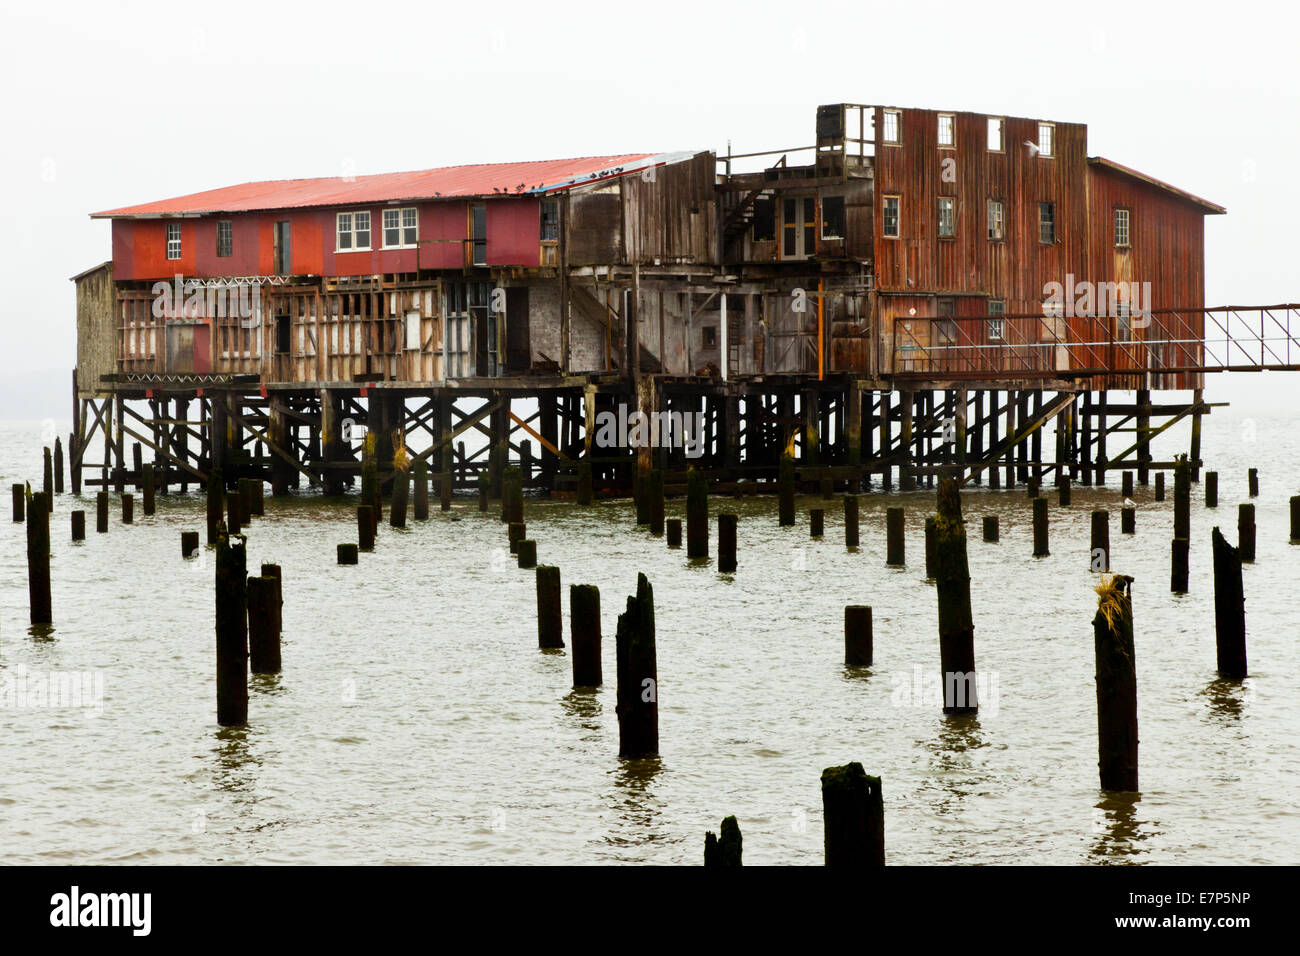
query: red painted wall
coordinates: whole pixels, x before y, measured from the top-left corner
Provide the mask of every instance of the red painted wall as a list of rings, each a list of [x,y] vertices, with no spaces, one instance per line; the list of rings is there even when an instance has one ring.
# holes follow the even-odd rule
[[[540,253],[540,202],[537,198],[528,197],[486,203],[487,239],[487,265],[538,265]]]

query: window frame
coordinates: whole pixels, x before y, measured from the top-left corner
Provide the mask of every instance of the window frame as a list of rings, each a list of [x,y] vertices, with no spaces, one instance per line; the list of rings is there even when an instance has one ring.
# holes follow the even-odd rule
[[[559,199],[542,199],[539,203],[539,242],[548,243],[558,244],[560,228],[560,214]],[[547,236],[547,225],[553,223],[555,235]],[[554,209],[554,218],[548,219],[547,213],[548,209]]]
[[[939,113],[937,116],[937,127],[936,131],[938,148],[943,149],[956,149],[956,125],[954,113]],[[945,125],[944,122],[945,118],[948,122],[948,128],[950,139],[947,143],[943,142],[943,137]]]
[[[1005,343],[1005,318],[993,319],[993,315],[1005,315],[1005,300],[999,299],[989,299],[986,310],[990,318],[988,324],[988,337],[990,341],[995,340]]]
[[[936,236],[942,240],[953,240],[957,238],[957,224],[956,197],[948,196],[938,196],[937,205]],[[950,212],[947,232],[944,231],[944,217],[945,203]]]
[[[1037,155],[1042,158],[1053,158],[1055,154],[1055,141],[1056,123],[1044,121],[1038,121],[1037,128]],[[1044,131],[1047,135],[1048,149],[1043,150]]]
[[[992,242],[1006,242],[1006,224],[1005,203],[1003,199],[990,197],[986,201],[986,238]],[[996,204],[997,210],[997,234],[993,236],[993,208]]]
[[[233,256],[233,221],[228,219],[217,220],[216,227],[216,258],[229,258]]]
[[[1132,230],[1132,216],[1130,207],[1117,206],[1113,208],[1112,223],[1113,244],[1114,248],[1127,250],[1131,248]],[[1120,221],[1121,213],[1123,218],[1123,241],[1120,240]]]
[[[902,146],[901,132],[902,120],[902,109],[882,108],[882,119],[881,140],[883,145]],[[894,138],[890,139],[888,135],[890,125],[889,120],[892,116],[894,120]]]
[[[1005,117],[991,117],[986,117],[986,147],[988,152],[995,153],[1005,153],[1006,126]],[[998,146],[994,147],[989,144],[993,130],[995,129],[994,124],[996,124]]]
[[[369,209],[353,210],[336,212],[336,253],[368,252],[372,251],[372,230],[373,220]],[[357,244],[357,236],[364,232],[368,242],[363,246]],[[348,217],[349,229],[345,232],[342,228],[342,220],[344,216]],[[358,220],[361,215],[365,217],[366,229],[360,229]],[[349,238],[350,246],[344,247],[340,239],[346,234]]]
[[[1055,245],[1057,241],[1057,220],[1054,201],[1038,201],[1038,240],[1040,245]],[[1044,225],[1051,225],[1051,239],[1043,238]],[[1044,211],[1050,212],[1050,218],[1046,223],[1044,219]]]
[[[410,249],[415,248],[418,244],[419,218],[418,207],[408,206],[404,207],[385,207],[381,213],[381,249],[388,250]],[[396,230],[399,242],[395,244],[389,244],[388,239],[389,230]],[[390,213],[396,216],[397,226],[389,226],[387,222]],[[408,212],[412,214],[415,224],[411,226],[406,225],[406,216]],[[407,230],[414,230],[414,236],[411,241],[407,241]]]
[[[165,230],[165,254],[168,261],[180,260],[183,255],[181,224],[177,222],[167,222]]]
[[[882,194],[881,216],[881,237],[889,239],[901,239],[901,194]],[[894,200],[895,205],[894,218],[894,230],[892,234],[888,231],[888,220],[887,215],[890,200]]]

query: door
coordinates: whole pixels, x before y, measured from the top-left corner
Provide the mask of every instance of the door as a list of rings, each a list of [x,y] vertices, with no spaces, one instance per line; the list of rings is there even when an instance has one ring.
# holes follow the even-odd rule
[[[782,236],[781,259],[785,260],[807,258],[815,253],[816,206],[814,197],[810,195],[783,198],[781,206],[782,218],[781,226]]]
[[[527,287],[512,287],[506,289],[506,327],[505,374],[526,374],[531,366],[529,324],[529,291]]]

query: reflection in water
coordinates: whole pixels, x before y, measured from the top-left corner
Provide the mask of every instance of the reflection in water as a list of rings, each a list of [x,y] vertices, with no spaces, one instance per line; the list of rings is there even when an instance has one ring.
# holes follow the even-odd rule
[[[1149,850],[1143,843],[1157,832],[1153,829],[1143,830],[1144,822],[1137,817],[1136,808],[1141,799],[1140,793],[1118,793],[1106,792],[1094,807],[1093,830],[1098,837],[1090,852],[1094,862],[1102,864],[1139,862],[1134,857],[1148,854]]]
[[[615,830],[606,838],[606,843],[631,849],[663,840],[665,835],[658,828],[663,822],[663,807],[654,797],[651,788],[658,774],[664,769],[660,757],[631,760],[620,759],[614,775],[613,805]],[[628,860],[642,859],[641,854],[633,853],[624,858]]]
[[[599,718],[602,712],[598,688],[575,688],[561,699],[564,712],[567,717],[576,719],[585,730],[600,731]]]
[[[53,624],[34,624],[29,626],[28,630],[28,634],[38,642],[54,642],[55,628]]]
[[[276,696],[285,692],[281,685],[281,674],[251,674],[249,684],[250,690],[266,696]]]
[[[1232,680],[1219,678],[1209,683],[1202,693],[1208,698],[1211,717],[1225,723],[1234,723],[1242,717],[1244,704],[1254,698],[1254,683],[1249,677],[1244,680]]]
[[[248,727],[225,727],[218,730],[215,736],[219,745],[212,751],[215,757],[214,785],[219,790],[251,797],[256,775],[255,770],[261,763],[249,753],[248,742]]]
[[[932,806],[933,813],[943,816],[955,815],[961,812],[964,800],[974,792],[974,785],[978,783],[973,752],[989,746],[983,736],[977,714],[954,714],[943,716],[938,735],[925,741],[925,745],[932,755],[932,777],[922,784],[922,791],[940,790]]]

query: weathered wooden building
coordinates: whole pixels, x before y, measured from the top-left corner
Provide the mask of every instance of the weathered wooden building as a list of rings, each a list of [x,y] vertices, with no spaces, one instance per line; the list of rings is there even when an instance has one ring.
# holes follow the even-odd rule
[[[727,156],[701,151],[453,167],[409,173],[247,184],[93,214],[112,221],[112,260],[79,276],[73,467],[99,470],[98,482],[127,480],[126,439],[144,444],[175,481],[197,478],[211,469],[268,477],[279,492],[305,478],[335,491],[358,467],[348,420],[379,430],[383,459],[408,442],[461,485],[521,458],[534,485],[560,487],[585,455],[605,484],[626,486],[639,465],[685,466],[682,448],[599,447],[593,426],[599,412],[624,404],[646,411],[703,415],[707,439],[700,464],[722,481],[770,477],[781,451],[792,444],[804,468],[843,482],[930,474],[941,464],[965,463],[973,481],[991,464],[1006,465],[1007,481],[1050,470],[1105,471],[1107,433],[1136,421],[1139,442],[1119,457],[1150,467],[1151,417],[1201,416],[1202,373],[1217,361],[1206,349],[1203,219],[1224,209],[1108,159],[1089,157],[1082,124],[959,112],[842,104],[818,107],[812,144],[794,150]],[[1138,389],[1134,408],[1107,413],[1106,391]],[[1192,402],[1154,406],[1150,390],[1193,389]],[[1038,428],[1057,417],[1056,453],[1042,455]],[[463,437],[476,431],[488,441],[467,451]]]

